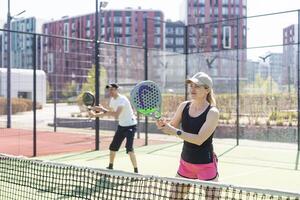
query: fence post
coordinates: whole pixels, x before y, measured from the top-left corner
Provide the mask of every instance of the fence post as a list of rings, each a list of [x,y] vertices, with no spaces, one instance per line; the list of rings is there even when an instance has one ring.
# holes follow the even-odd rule
[[[100,85],[99,83],[100,67],[99,63],[100,57],[99,58],[100,54],[99,43],[101,41],[98,41],[99,37],[98,38],[99,28],[99,19],[98,4],[98,0],[96,0],[96,4],[95,23],[95,64],[95,105],[98,106],[99,104],[99,95],[100,97],[99,90]],[[98,150],[99,150],[99,145],[100,129],[99,131],[100,126],[100,122],[98,117],[96,117],[95,120],[95,149]]]
[[[33,156],[36,157],[37,155],[37,141],[36,124],[36,91],[37,93],[36,86],[36,68],[37,70],[36,61],[36,38],[37,40],[36,34],[33,34],[32,49],[32,55],[33,73]]]
[[[145,20],[145,40],[144,57],[144,79],[147,80],[148,78],[148,22],[147,18],[143,19]],[[145,145],[148,145],[148,118],[149,117],[145,116],[145,121],[144,125],[145,123],[144,129],[145,127]]]
[[[117,47],[118,47],[115,43],[114,48],[115,46],[114,51],[114,64],[115,70],[114,68],[115,72],[114,74],[115,76],[115,83],[119,82],[118,81],[118,68],[117,64],[118,66],[117,60],[118,52],[116,51],[118,51]]]
[[[185,62],[185,81],[188,77],[188,56],[189,52],[188,51],[189,47],[188,40],[189,36],[188,38],[188,25],[185,25],[184,41],[184,46]],[[187,88],[187,84],[185,84],[185,100],[187,100],[188,93]]]
[[[57,130],[57,98],[58,100],[57,95],[57,63],[54,67],[53,74],[54,72],[54,88],[53,86],[54,94],[54,103],[53,101],[54,107],[54,132],[58,131]],[[57,56],[57,55],[58,54],[54,55]]]
[[[297,128],[298,146],[298,151],[300,151],[300,90],[299,92],[300,88],[300,70],[300,10],[298,10],[298,32],[297,49],[297,80],[298,78],[297,85],[297,98],[298,106],[297,113],[298,119],[297,124]]]
[[[11,128],[11,117],[12,112],[11,93],[11,55],[11,31],[10,33],[11,25],[11,20],[12,18],[10,14],[10,1],[8,1],[8,5],[7,20],[7,58],[7,98],[6,96],[7,102],[6,106],[7,122],[7,128]]]
[[[237,18],[237,39],[236,56],[236,73],[237,71],[236,78],[236,91],[237,95],[236,100],[236,132],[237,130],[236,139],[236,145],[239,145],[239,135],[240,131],[239,126],[239,117],[240,113],[239,108],[239,18]]]

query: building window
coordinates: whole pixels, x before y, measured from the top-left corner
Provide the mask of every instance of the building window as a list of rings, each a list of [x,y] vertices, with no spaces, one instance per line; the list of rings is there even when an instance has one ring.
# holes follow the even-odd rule
[[[194,16],[198,16],[198,11],[195,7],[194,10]]]
[[[160,34],[160,27],[155,27],[155,34]]]
[[[125,34],[131,34],[131,27],[126,27],[125,32]]]
[[[191,37],[189,40],[189,44],[192,45],[196,44],[196,38],[195,37]]]
[[[189,30],[188,30],[190,34],[190,35],[194,35],[195,33],[196,32],[194,27],[189,27]]]
[[[229,26],[224,26],[223,29],[223,39],[222,37],[223,41],[223,48],[226,49],[230,49],[231,47],[231,27]]]
[[[103,36],[104,38],[105,33],[105,29],[103,28],[101,28],[101,34],[100,32],[102,38]]]
[[[167,34],[173,34],[173,28],[172,27],[168,27],[166,31],[167,31]]]
[[[177,46],[178,45],[183,45],[184,44],[183,39],[184,38],[176,38],[175,42]]]
[[[64,37],[69,37],[69,23],[64,23],[64,29],[63,33]],[[68,52],[69,50],[69,41],[70,40],[66,39],[64,41],[64,52]]]
[[[131,45],[131,37],[126,37],[126,43],[127,45]]]
[[[217,44],[217,38],[215,37],[213,37],[213,44],[212,45],[216,46]]]
[[[47,56],[47,72],[49,73],[53,73],[53,65],[54,67],[53,62],[53,53],[48,53]]]
[[[222,14],[224,15],[228,15],[228,7],[222,7]]]
[[[218,29],[219,28],[215,27],[213,29],[213,34],[216,35],[217,35],[217,31]]]
[[[86,26],[88,29],[90,26],[90,19],[87,19]]]
[[[176,35],[183,35],[184,32],[182,27],[177,27],[176,30]]]
[[[160,40],[161,42],[160,37],[155,37],[154,45],[155,44],[156,45],[160,45]]]
[[[160,25],[161,23],[161,17],[159,16],[155,16],[155,25]]]
[[[173,38],[166,38],[166,44],[169,45],[173,45],[174,43],[173,42]]]
[[[126,18],[126,24],[131,24],[131,18],[132,17],[128,16]]]
[[[86,37],[88,37],[89,39],[90,35],[90,30],[86,30]]]
[[[116,24],[120,24],[121,22],[121,17],[114,17],[114,23]]]
[[[122,32],[122,28],[120,27],[114,27],[114,33],[117,34],[121,34]]]
[[[218,15],[218,7],[215,7],[214,10],[214,14],[217,15]]]

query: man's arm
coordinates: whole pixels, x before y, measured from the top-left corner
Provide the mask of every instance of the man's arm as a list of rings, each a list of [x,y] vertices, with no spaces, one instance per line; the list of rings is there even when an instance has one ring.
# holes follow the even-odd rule
[[[116,111],[111,110],[113,109],[105,109],[103,112],[103,116],[112,116],[116,118],[118,118],[123,109],[123,106],[118,106],[116,110]]]
[[[111,109],[109,109],[102,107],[100,113],[96,113],[93,111],[91,111],[89,112],[91,116],[96,117],[112,116],[116,118],[118,118],[123,109],[123,106],[118,106],[117,110],[115,111],[114,111]],[[96,109],[95,109],[93,110],[98,110]]]

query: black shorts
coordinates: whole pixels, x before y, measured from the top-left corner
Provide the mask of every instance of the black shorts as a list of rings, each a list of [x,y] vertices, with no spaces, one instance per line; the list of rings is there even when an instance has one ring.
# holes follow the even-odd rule
[[[134,137],[136,130],[136,125],[132,125],[134,126],[121,127],[123,126],[118,126],[117,131],[116,131],[112,141],[109,147],[110,150],[113,151],[118,151],[121,145],[125,138],[126,138],[126,143],[125,148],[126,146],[126,152],[133,152],[133,145]]]

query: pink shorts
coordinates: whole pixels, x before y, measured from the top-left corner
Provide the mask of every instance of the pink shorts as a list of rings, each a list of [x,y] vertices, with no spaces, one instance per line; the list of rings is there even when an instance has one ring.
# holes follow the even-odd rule
[[[186,178],[193,179],[197,179],[207,181],[215,179],[218,175],[217,164],[217,158],[215,154],[212,163],[204,164],[195,164],[189,163],[185,161],[182,159],[180,160],[180,164],[179,168],[177,172],[179,176]]]

